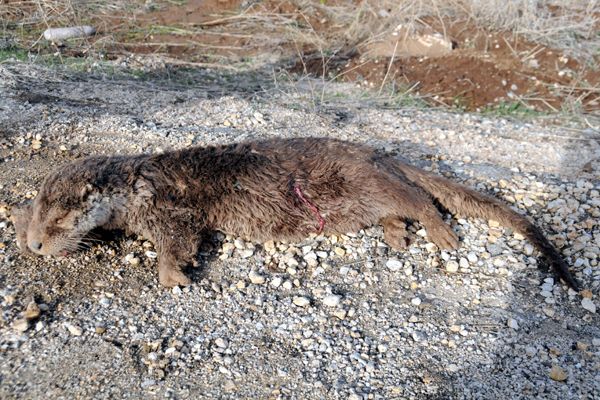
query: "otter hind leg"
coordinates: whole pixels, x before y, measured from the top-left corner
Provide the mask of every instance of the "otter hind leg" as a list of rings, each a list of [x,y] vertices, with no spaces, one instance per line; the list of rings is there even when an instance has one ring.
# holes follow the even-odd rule
[[[406,228],[406,224],[400,217],[394,216],[391,216],[380,219],[380,223],[383,227],[384,231],[384,240],[392,249],[399,250],[406,249],[409,244],[408,234]]]
[[[375,184],[380,196],[373,196],[382,202],[377,205],[382,214],[381,222],[384,226],[386,241],[394,247],[405,240],[406,232],[402,219],[406,219],[420,222],[426,228],[428,239],[442,249],[456,249],[459,245],[458,236],[444,220],[428,193],[397,176],[389,177],[381,174]]]
[[[445,223],[438,213],[434,218],[429,215],[419,221],[424,225],[428,238],[441,249],[448,249],[446,250],[457,249],[459,246],[459,240],[458,236],[449,225]]]

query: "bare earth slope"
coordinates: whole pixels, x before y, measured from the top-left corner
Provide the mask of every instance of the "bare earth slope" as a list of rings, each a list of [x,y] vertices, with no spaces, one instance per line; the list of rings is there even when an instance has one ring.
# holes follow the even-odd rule
[[[299,399],[488,398],[593,398],[600,393],[600,319],[594,308],[600,306],[600,253],[599,134],[590,130],[578,132],[464,114],[341,105],[313,109],[300,87],[280,86],[261,75],[224,76],[196,70],[193,81],[148,81],[126,77],[52,71],[42,67],[7,63],[0,65],[0,353],[0,398],[295,398]],[[571,292],[538,269],[532,247],[520,237],[489,221],[463,220],[453,223],[463,242],[459,251],[439,253],[414,227],[413,243],[406,252],[393,252],[384,245],[379,226],[337,237],[312,237],[300,243],[251,243],[217,234],[205,247],[200,268],[192,270],[193,286],[167,291],[158,284],[153,247],[141,238],[123,236],[67,258],[28,258],[18,254],[8,205],[30,198],[50,168],[87,154],[153,152],[196,144],[224,143],[251,138],[306,135],[339,137],[381,147],[501,198],[532,217],[562,251],[585,288],[584,297]]]

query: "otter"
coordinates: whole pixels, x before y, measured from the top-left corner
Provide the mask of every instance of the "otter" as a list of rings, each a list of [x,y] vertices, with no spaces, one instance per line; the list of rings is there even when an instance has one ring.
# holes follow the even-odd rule
[[[244,142],[220,146],[196,147],[150,155],[112,156],[94,156],[76,161],[59,168],[47,176],[31,206],[18,214],[19,239],[24,250],[40,255],[65,255],[80,248],[87,234],[95,228],[118,229],[144,236],[153,242],[158,254],[159,281],[163,286],[190,285],[190,279],[181,271],[184,266],[194,262],[202,236],[208,231],[217,230],[256,241],[277,240],[298,241],[312,233],[328,234],[351,232],[376,224],[383,225],[384,240],[391,248],[399,250],[408,246],[406,222],[419,222],[425,228],[428,239],[442,249],[456,249],[459,243],[458,236],[443,219],[438,206],[452,213],[468,217],[493,219],[521,233],[538,248],[558,276],[574,289],[579,286],[558,252],[533,223],[498,200],[434,174],[399,161],[391,155],[362,144],[327,138],[294,138]]]

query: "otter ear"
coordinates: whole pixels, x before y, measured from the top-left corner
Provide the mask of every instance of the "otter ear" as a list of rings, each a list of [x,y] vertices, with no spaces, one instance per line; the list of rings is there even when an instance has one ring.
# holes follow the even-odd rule
[[[93,190],[93,186],[89,183],[87,183],[81,188],[80,193],[80,198],[82,199],[86,199]]]

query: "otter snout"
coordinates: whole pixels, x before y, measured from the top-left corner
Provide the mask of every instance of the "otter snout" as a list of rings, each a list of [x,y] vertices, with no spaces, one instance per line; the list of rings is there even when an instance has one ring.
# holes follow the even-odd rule
[[[37,240],[39,239],[34,237],[35,238],[28,237],[27,240],[27,246],[29,250],[36,254],[41,255],[45,255],[44,250],[46,250],[41,240]]]
[[[39,252],[42,248],[42,243],[38,241],[34,240],[30,242],[29,247],[32,251],[37,252]]]

